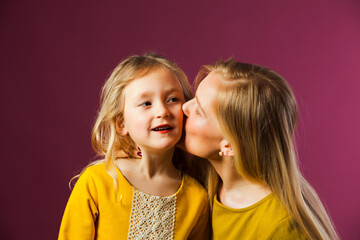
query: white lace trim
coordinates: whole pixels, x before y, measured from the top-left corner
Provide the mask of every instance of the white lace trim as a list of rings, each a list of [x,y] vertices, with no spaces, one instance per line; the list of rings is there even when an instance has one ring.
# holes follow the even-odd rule
[[[150,239],[151,240],[160,239],[169,240],[173,239],[174,233],[175,220],[176,204],[176,194],[167,197],[155,196],[150,195],[139,191],[133,188],[133,197],[132,208],[130,218],[130,224],[128,234],[128,239],[131,240]]]

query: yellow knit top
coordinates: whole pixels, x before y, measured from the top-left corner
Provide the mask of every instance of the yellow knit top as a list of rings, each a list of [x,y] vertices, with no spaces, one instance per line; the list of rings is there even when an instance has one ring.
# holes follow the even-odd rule
[[[208,239],[209,231],[209,210],[206,192],[198,182],[189,176],[184,174],[182,180],[181,186],[176,193],[170,196],[163,197],[159,196],[153,196],[135,189],[125,178],[117,168],[119,191],[115,197],[113,179],[106,171],[103,163],[101,163],[87,168],[78,180],[71,194],[66,207],[61,224],[59,235],[59,239],[79,239],[83,240],[90,239],[108,240],[121,239]]]
[[[214,198],[212,217],[213,239],[216,240],[255,240],[280,239],[278,240],[306,239],[304,234],[299,233],[298,228],[286,210],[273,194],[270,194],[258,202],[248,207],[240,209],[235,209],[225,206],[218,201],[216,195]]]

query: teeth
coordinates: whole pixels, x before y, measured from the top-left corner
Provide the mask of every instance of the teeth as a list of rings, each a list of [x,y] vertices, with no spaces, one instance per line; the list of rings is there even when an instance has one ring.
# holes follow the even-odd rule
[[[157,131],[166,130],[170,129],[170,127],[158,127],[160,128],[156,128],[153,130]]]

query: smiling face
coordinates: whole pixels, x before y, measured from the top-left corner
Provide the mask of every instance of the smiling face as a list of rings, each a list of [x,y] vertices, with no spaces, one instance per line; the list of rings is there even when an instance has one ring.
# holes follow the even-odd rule
[[[124,109],[124,120],[121,127],[121,134],[126,135],[128,133],[135,143],[143,150],[154,152],[167,150],[175,146],[181,137],[183,118],[182,105],[185,101],[181,86],[174,74],[165,68],[157,67],[142,77],[131,81],[124,89],[125,100]]]
[[[192,154],[200,157],[209,159],[214,158],[219,158],[218,154],[220,150],[221,142],[223,140],[223,136],[219,129],[217,120],[212,109],[212,103],[217,91],[219,85],[222,77],[218,74],[213,72],[202,80],[197,89],[195,98],[187,102],[183,106],[183,110],[187,118],[185,126],[185,138],[184,143],[186,151]]]

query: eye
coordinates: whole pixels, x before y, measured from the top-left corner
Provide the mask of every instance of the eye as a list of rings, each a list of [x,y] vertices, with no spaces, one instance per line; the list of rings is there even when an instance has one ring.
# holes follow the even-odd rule
[[[168,99],[168,102],[175,102],[179,101],[179,99],[175,97],[172,97]]]
[[[144,107],[151,106],[151,102],[147,101],[139,105],[140,106]]]

